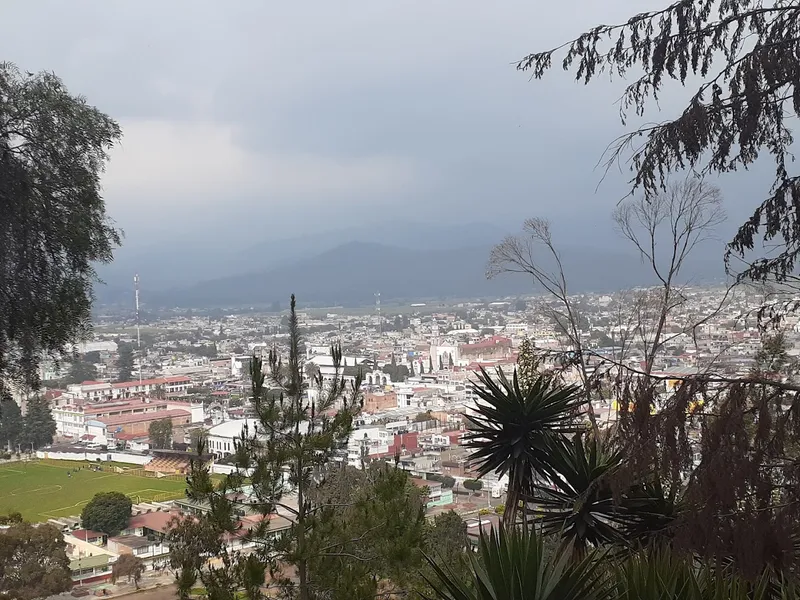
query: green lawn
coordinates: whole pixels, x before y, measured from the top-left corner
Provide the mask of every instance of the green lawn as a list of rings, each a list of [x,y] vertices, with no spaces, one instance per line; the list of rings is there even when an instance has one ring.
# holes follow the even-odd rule
[[[114,472],[108,463],[103,464],[103,471],[97,472],[82,467],[91,463],[60,462],[56,463],[33,462],[29,463],[19,462],[0,465],[0,514],[18,511],[30,522],[45,521],[49,518],[79,515],[83,507],[97,492],[120,491],[131,497],[134,503],[152,500],[160,501],[182,497],[186,486],[184,480],[170,480],[121,474]],[[78,471],[68,477],[68,473],[77,467]]]

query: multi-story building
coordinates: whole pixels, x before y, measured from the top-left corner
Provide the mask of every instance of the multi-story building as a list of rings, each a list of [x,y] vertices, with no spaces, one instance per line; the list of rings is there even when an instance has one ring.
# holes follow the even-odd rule
[[[93,402],[122,399],[140,396],[148,396],[154,394],[159,388],[163,389],[165,396],[185,394],[191,384],[190,378],[186,376],[167,377],[115,383],[92,381],[86,381],[82,383],[68,386],[68,393],[77,400]]]
[[[203,404],[194,404],[165,400],[155,400],[148,398],[138,398],[127,400],[103,402],[79,405],[71,404],[64,404],[52,407],[52,412],[58,435],[79,441],[86,435],[98,435],[97,431],[92,430],[92,424],[103,423],[107,428],[107,434],[122,433],[129,433],[133,434],[146,433],[150,422],[168,417],[173,419],[173,425],[181,425],[203,421]]]

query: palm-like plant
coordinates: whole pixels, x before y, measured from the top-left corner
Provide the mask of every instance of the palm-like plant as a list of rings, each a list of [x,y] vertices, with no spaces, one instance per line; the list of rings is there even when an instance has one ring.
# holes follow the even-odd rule
[[[629,517],[617,505],[609,478],[621,464],[622,456],[618,451],[609,451],[594,436],[584,440],[582,435],[576,435],[571,442],[555,447],[549,462],[553,469],[550,479],[553,487],[537,484],[532,495],[527,499],[534,503],[544,532],[548,534],[558,534],[562,538],[564,547],[570,549],[573,555],[578,558],[584,556],[588,548],[624,541],[620,528],[629,522]]]
[[[541,538],[536,535],[535,531],[501,527],[481,537],[478,556],[470,555],[470,580],[466,581],[447,567],[441,567],[435,561],[428,559],[438,581],[428,581],[439,600],[604,600],[612,597],[599,563],[592,555],[579,562],[570,562],[564,557],[547,557]]]
[[[577,431],[574,416],[584,401],[579,387],[560,385],[545,377],[537,377],[525,390],[521,389],[515,369],[511,382],[501,368],[497,368],[497,382],[481,367],[477,383],[472,382],[472,389],[479,398],[475,414],[466,416],[469,424],[469,432],[466,437],[466,445],[474,450],[471,459],[476,466],[479,477],[494,472],[501,476],[507,473],[509,478],[507,501],[504,516],[506,523],[516,522],[517,510],[523,497],[533,492],[536,480],[550,478],[552,472],[551,459],[555,448],[564,444],[565,435]]]
[[[751,580],[744,578],[729,565],[723,565],[700,561],[690,556],[674,554],[665,547],[655,552],[634,554],[612,567],[609,579],[610,586],[614,598],[629,600],[645,599],[650,600],[787,600],[798,597],[798,589],[795,583],[768,571]]]
[[[620,501],[620,508],[625,514],[627,518],[622,527],[622,532],[628,544],[635,548],[660,546],[660,542],[666,542],[673,536],[673,528],[683,509],[683,505],[680,499],[675,499],[666,493],[659,479],[655,477],[650,480],[629,487],[624,493]]]

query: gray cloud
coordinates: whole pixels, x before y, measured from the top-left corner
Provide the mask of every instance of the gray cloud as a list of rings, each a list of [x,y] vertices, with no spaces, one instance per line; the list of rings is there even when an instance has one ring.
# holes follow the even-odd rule
[[[614,103],[620,92],[619,84],[585,87],[556,71],[545,82],[531,82],[511,64],[527,52],[555,45],[593,24],[626,18],[631,11],[662,4],[573,0],[557,5],[518,0],[501,3],[368,0],[306,3],[255,0],[219,1],[126,2],[37,0],[4,5],[4,34],[0,40],[0,58],[17,63],[23,70],[55,70],[68,86],[120,121],[126,133],[104,180],[109,211],[126,232],[129,247],[146,246],[161,238],[190,238],[199,232],[215,232],[220,243],[239,243],[268,231],[321,230],[361,218],[371,224],[383,216],[511,223],[540,213],[570,223],[596,223],[622,194],[624,175],[614,175],[595,193],[600,174],[593,167],[609,140],[622,131]]]

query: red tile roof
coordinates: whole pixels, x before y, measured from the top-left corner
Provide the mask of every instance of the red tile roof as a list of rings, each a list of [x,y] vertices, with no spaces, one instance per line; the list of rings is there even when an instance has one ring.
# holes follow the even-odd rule
[[[166,418],[189,417],[191,413],[182,409],[172,409],[166,410],[154,411],[136,414],[130,414],[111,417],[101,417],[97,419],[110,427],[118,425],[142,422],[154,421]]]
[[[155,531],[163,532],[167,531],[170,520],[177,515],[172,513],[161,511],[145,513],[131,517],[128,525],[128,529],[145,528]]]
[[[103,533],[85,529],[80,529],[72,531],[71,535],[76,538],[83,541],[87,541],[90,539],[96,539],[104,537],[106,534]]]

